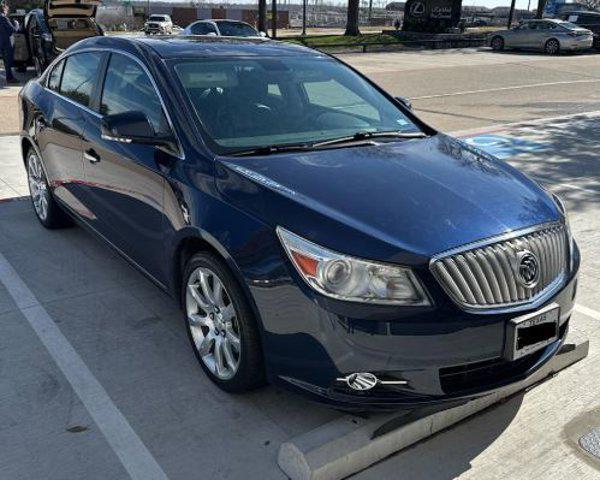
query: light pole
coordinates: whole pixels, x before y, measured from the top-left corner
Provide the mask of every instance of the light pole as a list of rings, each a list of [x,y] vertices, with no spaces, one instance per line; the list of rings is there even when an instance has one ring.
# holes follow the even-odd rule
[[[307,0],[303,0],[303,4],[302,25],[302,36],[306,36],[306,25],[307,5]]]
[[[272,0],[272,11],[271,15],[272,27],[272,38],[276,38],[277,36],[277,0]]]

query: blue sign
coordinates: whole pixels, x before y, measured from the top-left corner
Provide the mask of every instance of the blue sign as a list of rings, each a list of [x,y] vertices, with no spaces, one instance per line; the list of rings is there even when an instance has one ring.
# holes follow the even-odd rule
[[[501,159],[506,159],[524,153],[538,152],[546,150],[548,147],[544,144],[518,138],[505,136],[487,134],[473,137],[463,140],[470,145],[494,156]]]

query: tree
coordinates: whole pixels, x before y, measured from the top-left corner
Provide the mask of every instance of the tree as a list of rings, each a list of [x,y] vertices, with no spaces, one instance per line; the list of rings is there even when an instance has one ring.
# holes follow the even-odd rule
[[[600,0],[579,0],[579,2],[591,10],[595,10],[600,8]]]
[[[266,0],[258,0],[258,23],[257,27],[259,31],[267,33],[267,5]]]
[[[347,19],[346,29],[344,35],[349,36],[355,36],[360,35],[359,24],[359,20],[360,0],[348,0]]]

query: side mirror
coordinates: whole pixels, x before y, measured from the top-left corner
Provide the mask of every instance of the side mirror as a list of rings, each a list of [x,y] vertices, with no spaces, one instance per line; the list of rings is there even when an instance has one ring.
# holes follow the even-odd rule
[[[260,31],[258,34],[259,36],[263,38],[267,38],[267,34],[264,31]]]
[[[173,147],[174,141],[170,135],[157,135],[144,112],[136,111],[131,111],[112,115],[108,115],[103,118],[101,125],[101,137],[105,140],[113,141],[127,144],[132,143]]]
[[[397,96],[399,97],[395,97],[396,100],[405,107],[410,110],[413,108],[412,103],[407,97]]]

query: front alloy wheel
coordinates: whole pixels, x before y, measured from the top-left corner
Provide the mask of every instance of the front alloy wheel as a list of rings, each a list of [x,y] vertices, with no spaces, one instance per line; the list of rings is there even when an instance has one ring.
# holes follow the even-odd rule
[[[226,289],[216,273],[207,268],[199,267],[193,271],[188,280],[186,300],[187,318],[194,344],[202,360],[208,369],[220,380],[228,380],[234,376],[239,366],[241,352],[240,347],[239,328],[235,309]]]
[[[249,390],[263,384],[264,370],[262,363],[262,353],[257,325],[243,292],[227,266],[223,261],[211,253],[203,252],[193,256],[186,267],[183,297],[187,330],[195,354],[202,368],[215,383],[226,391],[237,392]]]

